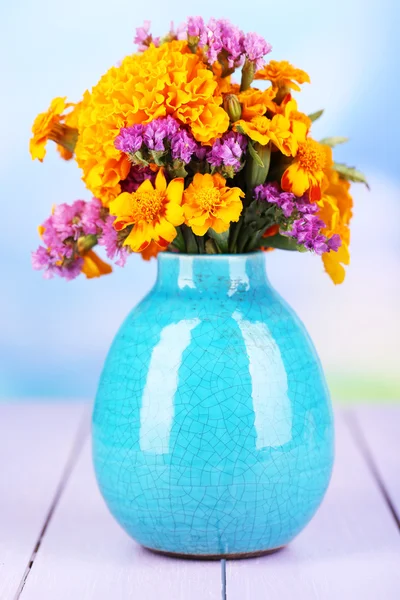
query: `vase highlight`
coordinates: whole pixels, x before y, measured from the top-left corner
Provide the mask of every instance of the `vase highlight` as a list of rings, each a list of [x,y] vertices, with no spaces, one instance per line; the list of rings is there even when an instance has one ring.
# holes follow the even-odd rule
[[[285,545],[301,531],[316,511],[328,486],[333,462],[333,421],[328,391],[318,357],[302,323],[271,286],[265,274],[264,253],[239,255],[184,255],[160,253],[157,282],[151,292],[128,316],[113,342],[102,373],[93,416],[93,446],[95,470],[101,491],[112,514],[127,532],[142,545],[162,552],[210,557],[249,555],[265,552]]]

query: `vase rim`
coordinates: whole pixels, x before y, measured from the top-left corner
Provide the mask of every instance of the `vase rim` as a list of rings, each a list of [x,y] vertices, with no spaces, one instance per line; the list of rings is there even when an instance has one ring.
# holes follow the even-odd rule
[[[257,251],[245,253],[232,253],[210,254],[189,254],[176,252],[160,252],[157,256],[157,260],[173,260],[177,259],[190,260],[195,259],[208,260],[221,260],[225,259],[234,260],[243,260],[243,258],[254,258],[258,256],[263,256],[264,252],[258,249]]]

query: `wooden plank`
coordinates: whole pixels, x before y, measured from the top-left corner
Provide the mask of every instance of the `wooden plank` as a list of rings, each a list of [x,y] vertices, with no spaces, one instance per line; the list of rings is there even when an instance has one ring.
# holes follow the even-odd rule
[[[324,502],[316,516],[300,536],[286,548],[272,555],[247,561],[227,561],[227,600],[280,600],[291,599],[295,596],[307,599],[342,600],[354,600],[354,598],[396,600],[400,597],[400,537],[396,524],[377,484],[344,419],[337,415],[336,460],[332,481]]]
[[[360,407],[351,410],[350,426],[355,426],[355,435],[359,437],[360,444],[366,455],[381,484],[398,522],[400,523],[400,406],[389,405],[381,407],[376,406]]]
[[[120,599],[151,600],[155,599],[176,600],[221,600],[221,573],[220,562],[204,562],[173,559],[156,555],[141,548],[119,527],[107,510],[96,484],[92,467],[90,444],[88,442],[70,479],[53,518],[43,539],[40,549],[21,595],[21,600],[70,600],[74,598],[81,600],[109,600]]]
[[[14,597],[26,570],[59,488],[62,477],[72,450],[84,409],[83,404],[37,404],[19,403],[17,404],[0,404],[0,574],[0,600],[9,600]]]

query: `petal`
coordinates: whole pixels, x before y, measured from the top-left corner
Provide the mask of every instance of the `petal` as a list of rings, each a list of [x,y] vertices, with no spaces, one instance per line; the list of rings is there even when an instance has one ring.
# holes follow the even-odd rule
[[[336,252],[332,252],[322,254],[322,260],[326,271],[332,280],[334,284],[339,284],[343,282],[345,277],[345,270],[338,260]]]
[[[148,179],[147,179],[143,181],[137,190],[137,192],[149,192],[154,191],[154,188],[150,180]]]
[[[192,224],[190,225],[192,230],[194,234],[200,236],[204,236],[207,231],[211,227],[212,223],[210,223],[208,219],[207,219],[204,225],[196,225]]]
[[[181,225],[185,220],[184,216],[183,207],[178,204],[171,202],[167,204],[165,214],[166,218],[172,225],[177,226]]]
[[[154,230],[154,239],[157,244],[162,247],[166,247],[176,237],[177,233],[175,227],[165,219],[160,219],[160,221],[155,225]]]
[[[110,214],[116,216],[120,218],[126,217],[131,214],[132,200],[131,194],[127,192],[123,192],[116,198],[110,202],[109,206]]]
[[[166,178],[165,177],[163,168],[160,168],[157,174],[155,181],[155,187],[158,191],[165,192],[167,188]]]
[[[243,205],[240,200],[232,202],[228,205],[219,208],[216,212],[217,218],[229,223],[233,221],[234,222],[238,221],[243,209]]]
[[[220,218],[217,217],[213,219],[212,226],[213,230],[217,233],[222,233],[226,232],[229,228],[230,224],[230,222]]]
[[[309,187],[309,181],[307,173],[299,167],[297,161],[287,168],[282,177],[281,186],[284,191],[288,191],[294,193],[296,196],[301,197]]]
[[[180,205],[182,203],[182,199],[184,187],[184,178],[174,178],[168,185],[166,191],[166,195],[169,201]]]
[[[112,272],[112,268],[109,264],[104,262],[93,250],[89,250],[83,257],[83,263],[81,271],[89,279],[101,276]]]
[[[124,244],[128,246],[135,252],[140,252],[146,248],[150,243],[152,239],[153,227],[147,223],[143,222],[139,222],[141,223],[135,224],[127,238],[125,239]]]

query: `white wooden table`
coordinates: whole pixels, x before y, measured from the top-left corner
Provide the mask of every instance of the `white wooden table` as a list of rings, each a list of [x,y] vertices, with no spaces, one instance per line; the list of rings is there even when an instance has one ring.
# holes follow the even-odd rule
[[[109,514],[97,489],[91,465],[89,407],[83,404],[30,404],[0,404],[0,600],[47,600],[222,600],[294,600],[400,600],[400,406],[354,408],[337,412],[336,461],[333,478],[326,499],[316,517],[300,536],[284,550],[266,557],[239,561],[203,562],[172,559],[155,555],[141,548],[124,533]]]

